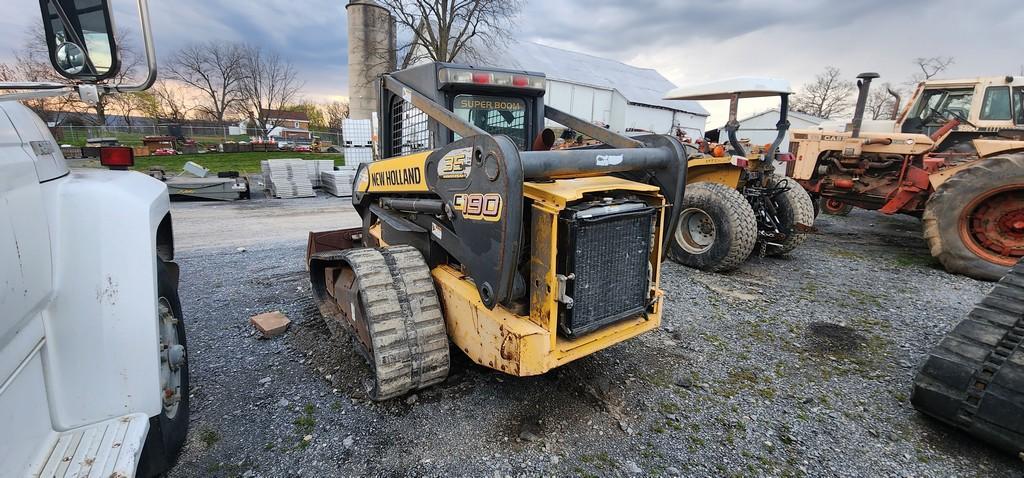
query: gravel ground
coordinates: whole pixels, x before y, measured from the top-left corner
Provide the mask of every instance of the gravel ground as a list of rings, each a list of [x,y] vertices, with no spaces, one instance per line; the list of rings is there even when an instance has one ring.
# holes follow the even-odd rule
[[[662,329],[574,362],[541,377],[516,378],[476,366],[455,355],[451,376],[445,383],[387,403],[368,403],[360,385],[368,370],[350,345],[334,343],[313,304],[302,263],[304,243],[296,241],[250,245],[244,253],[231,248],[186,250],[179,254],[192,379],[191,428],[187,446],[171,476],[511,476],[530,475],[581,476],[1022,476],[1024,464],[918,415],[908,402],[912,377],[927,352],[992,285],[944,273],[929,257],[915,219],[857,211],[845,218],[823,216],[814,235],[789,258],[752,259],[734,274],[707,274],[666,262],[662,282],[668,300]],[[247,321],[252,314],[280,309],[294,321],[285,336],[260,340]],[[193,227],[215,227],[208,221],[192,221]],[[188,208],[176,208],[175,214],[188,216]],[[223,205],[225,215],[240,206]]]

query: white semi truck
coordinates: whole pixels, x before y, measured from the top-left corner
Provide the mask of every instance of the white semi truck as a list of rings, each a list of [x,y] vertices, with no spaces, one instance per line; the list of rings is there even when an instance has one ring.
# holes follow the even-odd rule
[[[102,149],[100,162],[112,169],[70,170],[44,122],[16,100],[49,95],[77,94],[88,103],[101,95],[149,88],[157,75],[145,0],[138,2],[149,65],[148,78],[138,85],[113,85],[106,82],[117,73],[118,61],[110,10],[106,0],[42,0],[41,5],[51,63],[67,81],[43,83],[1,83],[0,90],[18,90],[0,96],[0,477],[45,476],[153,476],[170,468],[184,442],[189,422],[189,381],[184,324],[177,291],[178,279],[167,190],[162,182],[127,169],[133,160],[130,148]]]

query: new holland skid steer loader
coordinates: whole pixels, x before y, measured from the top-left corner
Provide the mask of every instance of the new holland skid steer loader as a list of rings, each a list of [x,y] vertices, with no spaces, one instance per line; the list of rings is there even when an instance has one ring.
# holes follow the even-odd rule
[[[792,155],[779,152],[779,147],[788,130],[788,97],[792,92],[788,82],[780,79],[742,77],[675,89],[664,95],[667,100],[730,100],[729,120],[725,127],[729,142],[723,145],[704,143],[700,152],[688,156],[688,184],[677,227],[673,231],[668,252],[672,259],[684,265],[708,271],[727,271],[738,267],[754,252],[760,255],[782,255],[794,250],[804,239],[804,233],[814,225],[813,205],[807,192],[797,183],[775,172],[776,162],[792,161]],[[737,109],[740,98],[779,96],[781,105],[776,138],[771,145],[746,147],[737,137]]]
[[[665,242],[663,225],[672,230],[686,185],[686,152],[675,137],[656,135],[627,138],[544,105],[545,77],[540,73],[476,68],[457,64],[428,63],[382,76],[380,87],[379,125],[381,157],[388,158],[358,167],[352,200],[364,223],[361,228],[310,234],[308,261],[311,281],[318,305],[333,332],[349,331],[374,374],[367,388],[369,397],[380,401],[445,380],[449,365],[449,340],[476,363],[517,376],[537,375],[660,326],[663,303],[658,283]],[[546,118],[604,142],[599,147],[549,152],[555,134],[543,127]]]

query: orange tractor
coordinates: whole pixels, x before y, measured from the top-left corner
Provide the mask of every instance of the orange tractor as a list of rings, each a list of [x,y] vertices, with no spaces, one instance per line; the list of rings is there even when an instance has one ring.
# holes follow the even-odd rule
[[[986,280],[997,280],[1024,255],[1024,77],[1001,77],[960,80],[929,80],[919,84],[905,108],[896,117],[892,131],[862,131],[863,117],[871,80],[879,77],[874,72],[858,75],[859,94],[852,123],[847,131],[792,130],[789,150],[796,158],[786,171],[829,210],[841,211],[849,205],[888,214],[903,213],[923,218],[924,236],[932,253],[948,271]]]

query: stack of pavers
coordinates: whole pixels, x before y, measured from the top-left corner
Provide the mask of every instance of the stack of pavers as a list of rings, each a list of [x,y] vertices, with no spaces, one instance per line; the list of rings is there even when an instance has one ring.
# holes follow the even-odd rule
[[[321,180],[321,173],[324,171],[332,171],[334,168],[334,160],[303,160],[305,161],[311,184],[314,188],[318,188],[322,187]]]
[[[360,163],[373,162],[372,124],[370,120],[362,120],[344,119],[342,122],[343,146],[344,157],[346,165],[356,165]]]
[[[263,161],[261,163],[266,183],[271,195],[278,198],[288,198],[311,197],[315,196],[309,172],[304,160],[298,159],[272,159]]]
[[[334,196],[347,197],[352,195],[352,188],[356,170],[356,166],[347,165],[345,166],[339,166],[336,170],[330,171],[321,171],[321,183],[323,189]]]

